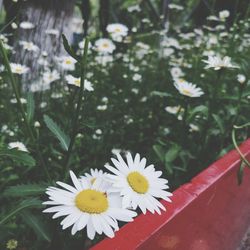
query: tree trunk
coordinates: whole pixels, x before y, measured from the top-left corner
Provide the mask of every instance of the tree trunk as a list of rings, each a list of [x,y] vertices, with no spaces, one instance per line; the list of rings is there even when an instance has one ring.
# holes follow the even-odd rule
[[[91,9],[90,1],[88,0],[82,0],[80,7],[80,8],[84,22],[83,24],[84,36],[86,36],[88,31],[88,25],[90,17]]]
[[[2,9],[3,0],[0,0],[0,12]]]
[[[17,38],[14,43],[15,53],[13,56],[13,61],[28,66],[30,69],[29,73],[24,75],[24,88],[28,88],[28,85],[38,79],[39,75],[43,68],[38,62],[38,60],[45,51],[48,55],[47,60],[50,65],[54,65],[56,57],[57,57],[65,53],[62,42],[61,35],[63,33],[70,39],[72,35],[72,31],[70,27],[75,2],[67,0],[31,0],[23,3],[20,9],[20,22],[27,21],[35,25],[33,29],[27,29],[19,28],[17,32]],[[32,42],[39,47],[39,52],[32,52],[26,51],[20,46],[20,41]],[[58,34],[48,34],[49,30],[56,30]]]
[[[100,29],[104,37],[106,37],[108,36],[108,32],[107,32],[106,28],[109,22],[109,15],[110,1],[108,0],[100,0],[99,16],[100,24]]]

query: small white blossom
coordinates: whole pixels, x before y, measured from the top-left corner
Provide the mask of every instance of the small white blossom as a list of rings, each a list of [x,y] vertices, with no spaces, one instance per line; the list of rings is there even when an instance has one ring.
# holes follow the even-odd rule
[[[133,75],[132,79],[135,81],[141,81],[142,77],[141,75],[136,73],[136,74]]]
[[[28,151],[25,145],[21,142],[12,142],[8,144],[8,148],[10,149],[14,149],[15,148],[20,151],[27,152],[28,152]]]
[[[246,76],[242,74],[238,74],[237,77],[237,81],[242,84],[246,81]]]
[[[224,20],[223,21],[229,17],[230,16],[230,12],[228,10],[224,10],[219,12],[219,16],[220,20]]]
[[[24,65],[14,63],[10,63],[10,65],[12,73],[21,75],[27,73],[29,70],[29,68]]]
[[[115,23],[113,24],[109,24],[107,27],[107,31],[111,36],[114,41],[120,42],[122,41],[124,37],[126,37],[128,33],[128,29],[127,26],[123,25],[124,24]]]
[[[195,86],[197,85],[188,82],[182,79],[177,79],[179,80],[175,80],[174,85],[179,92],[181,94],[190,97],[199,97],[203,95],[204,93],[201,88],[197,87]]]
[[[47,71],[43,73],[42,77],[45,83],[49,84],[50,83],[60,79],[60,76],[57,70],[52,70],[54,71]]]
[[[25,41],[21,41],[19,42],[21,46],[22,46],[24,50],[36,52],[39,51],[39,47],[34,44],[35,43]]]
[[[32,23],[27,21],[24,21],[20,23],[19,26],[20,28],[25,29],[32,29],[36,26]]]
[[[75,67],[76,61],[73,57],[69,56],[64,56],[60,58],[59,57],[60,62],[60,66],[65,70],[71,71],[75,70]]]
[[[71,75],[67,75],[66,77],[65,75],[65,78],[68,84],[73,85],[79,87],[80,87],[81,81],[81,79],[79,78],[77,78]],[[93,86],[91,82],[85,79],[84,84],[84,89],[88,91],[92,91],[94,90]]]
[[[218,56],[208,56],[208,60],[202,60],[208,65],[204,68],[206,69],[213,68],[215,70],[219,70],[223,68],[240,68],[236,65],[233,65],[231,62],[231,58],[227,56],[226,55],[223,59],[221,56],[217,55]]]

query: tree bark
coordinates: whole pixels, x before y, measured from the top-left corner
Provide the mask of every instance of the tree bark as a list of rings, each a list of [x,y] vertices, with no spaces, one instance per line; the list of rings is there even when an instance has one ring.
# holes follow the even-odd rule
[[[30,82],[38,79],[43,66],[37,63],[38,60],[44,51],[48,54],[47,60],[49,64],[53,65],[55,62],[55,58],[65,53],[62,42],[61,35],[63,32],[69,39],[72,35],[72,32],[70,28],[70,24],[72,19],[73,9],[75,4],[74,0],[69,1],[70,0],[31,0],[23,3],[21,7],[19,17],[20,23],[25,20],[34,24],[34,29],[25,29],[19,28],[17,31],[17,38],[14,43],[15,54],[13,56],[13,61],[27,66],[31,69],[28,74],[25,74],[24,79],[26,84],[25,89]],[[32,42],[39,47],[39,53],[28,52],[22,49],[20,45],[19,41],[25,41]],[[48,34],[47,30],[57,30],[58,34]]]
[[[106,28],[109,22],[109,15],[110,1],[108,0],[100,0],[99,16],[100,22],[100,29],[104,37],[106,37],[108,36],[108,32],[107,32]]]
[[[90,17],[91,9],[90,1],[88,0],[82,0],[80,7],[80,8],[84,22],[83,24],[84,36],[86,36],[88,31],[88,25]]]

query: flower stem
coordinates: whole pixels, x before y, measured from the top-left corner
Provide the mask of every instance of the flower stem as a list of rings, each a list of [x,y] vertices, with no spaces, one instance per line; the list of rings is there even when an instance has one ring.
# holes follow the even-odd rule
[[[51,180],[48,170],[41,154],[41,150],[39,145],[35,137],[29,122],[26,114],[24,110],[23,106],[21,102],[21,99],[16,81],[11,69],[9,61],[7,55],[6,50],[4,49],[2,41],[0,39],[0,49],[3,59],[3,64],[4,64],[9,76],[10,80],[17,102],[20,112],[21,112],[22,120],[26,129],[27,134],[30,138],[32,143],[34,144],[36,148],[36,152],[38,156],[40,162],[44,169],[44,171],[48,179]]]
[[[89,40],[86,36],[84,50],[84,52],[82,60],[80,61],[81,79],[80,88],[75,114],[73,119],[72,126],[73,127],[71,136],[70,141],[69,148],[67,152],[65,164],[66,171],[65,172],[65,179],[67,178],[68,174],[70,160],[75,142],[76,137],[78,130],[79,117],[83,101],[82,102],[84,91],[84,85],[86,72],[87,60],[87,56]]]
[[[209,127],[211,123],[214,110],[216,109],[218,93],[220,90],[218,86],[219,86],[219,82],[221,78],[222,73],[222,69],[217,72],[217,74],[216,79],[214,85],[212,88],[211,94],[212,98],[208,100],[208,110],[207,121],[203,132],[204,136],[202,140],[203,144],[203,145],[201,148],[201,154],[203,154],[206,150],[209,138]]]
[[[235,148],[239,154],[243,162],[250,168],[250,163],[245,157],[241,151],[236,140],[236,129],[244,128],[245,127],[249,126],[249,123],[242,126],[238,126],[240,127],[235,126],[232,131],[232,135],[231,133],[233,143]]]

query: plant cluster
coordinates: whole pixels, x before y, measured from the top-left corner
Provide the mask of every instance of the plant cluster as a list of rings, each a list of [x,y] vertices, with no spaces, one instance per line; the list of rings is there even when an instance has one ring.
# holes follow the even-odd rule
[[[38,64],[40,69],[39,76],[35,81],[27,82],[27,75],[32,73],[27,65],[12,61],[13,49],[9,41],[9,34],[5,34],[3,29],[0,35],[0,118],[1,122],[0,151],[0,186],[1,190],[0,239],[2,248],[15,249],[20,246],[29,249],[58,249],[81,248],[86,235],[92,240],[96,233],[112,237],[119,228],[118,221],[126,222],[131,221],[138,211],[160,212],[164,207],[157,198],[168,200],[172,193],[166,191],[168,182],[160,177],[162,173],[170,182],[171,191],[191,178],[211,163],[237,145],[235,131],[233,131],[234,145],[231,140],[231,133],[234,125],[249,123],[250,79],[250,25],[249,12],[239,18],[235,17],[231,26],[227,21],[231,14],[227,9],[208,17],[205,25],[196,28],[191,21],[182,26],[177,22],[166,20],[163,26],[156,28],[138,4],[132,4],[126,0],[127,16],[134,16],[128,23],[110,23],[106,29],[109,37],[100,37],[93,24],[91,35],[70,46],[65,36],[59,37],[64,45],[66,53],[50,56],[31,41],[19,41],[19,45],[24,52],[34,57],[34,64]],[[41,211],[55,213],[54,218],[66,216],[61,223],[64,230],[72,225],[72,236],[66,231],[61,231],[58,221],[52,220]],[[28,21],[17,24],[20,29],[31,31],[36,26]],[[176,15],[184,10],[182,5],[170,4],[170,12]],[[238,134],[239,141],[245,139],[249,133],[244,125]],[[146,155],[157,167],[157,172],[152,164],[146,168],[146,158],[140,159],[140,155]],[[143,17],[141,26],[133,19],[136,13]],[[112,161],[115,167],[107,165],[106,161],[112,154],[116,156]],[[47,35],[58,37],[58,30],[47,30]],[[104,165],[113,174],[103,173]],[[74,186],[68,185],[69,172]],[[98,200],[97,207],[91,200],[92,196]],[[242,164],[239,175],[241,181],[244,166]],[[76,233],[87,227],[86,233]],[[131,153],[138,152],[133,160]],[[121,155],[128,157],[125,162]],[[79,33],[78,26],[74,33]],[[64,189],[56,187],[56,183]]]

